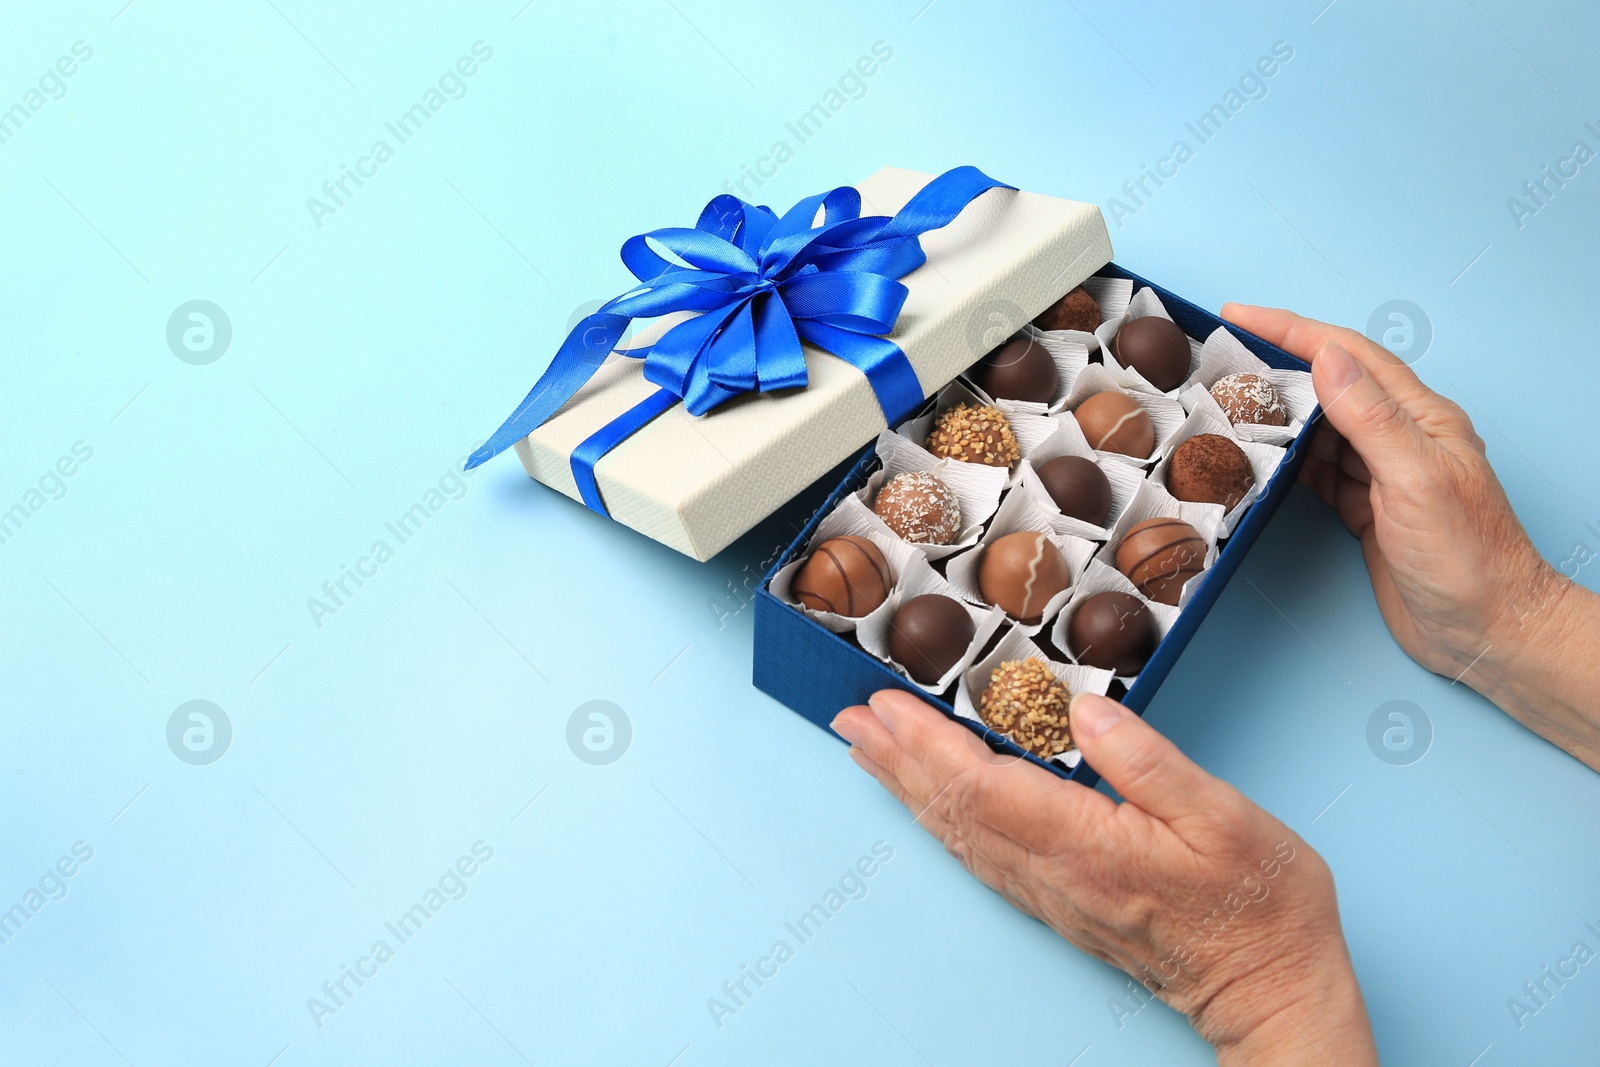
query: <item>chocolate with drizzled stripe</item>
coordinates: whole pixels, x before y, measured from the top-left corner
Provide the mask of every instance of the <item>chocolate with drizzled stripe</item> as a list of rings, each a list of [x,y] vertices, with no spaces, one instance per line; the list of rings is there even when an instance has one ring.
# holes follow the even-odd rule
[[[1205,540],[1194,527],[1178,519],[1157,517],[1138,523],[1125,534],[1116,551],[1116,566],[1144,595],[1159,603],[1176,606],[1185,583],[1203,571],[1207,545]]]
[[[855,618],[866,615],[884,603],[894,582],[893,571],[877,546],[865,538],[851,535],[833,538],[821,543],[796,574],[791,585],[791,594],[807,608]]]

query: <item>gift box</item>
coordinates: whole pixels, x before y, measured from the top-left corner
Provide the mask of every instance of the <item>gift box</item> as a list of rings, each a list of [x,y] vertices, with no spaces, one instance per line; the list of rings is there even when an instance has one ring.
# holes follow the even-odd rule
[[[865,446],[869,446],[757,589],[753,680],[758,687],[820,726],[880,688],[912,690],[1001,750],[1082,782],[1096,780],[1065,734],[1066,692],[1106,692],[1141,713],[1298,473],[1317,413],[1306,364],[1110,262],[1110,240],[1097,207],[1024,192],[964,166],[934,177],[890,168],[777,213],[727,195],[713,198],[692,228],[656,230],[627,240],[620,257],[639,283],[578,323],[524,400],[467,465],[514,447],[531,477],[693,558],[707,559]],[[1097,592],[1131,598],[1153,653],[1144,661],[1073,647],[1069,619]],[[944,523],[941,543],[896,531],[873,506],[887,479],[941,490],[960,528]],[[820,541],[849,537],[854,559],[873,568],[878,592],[859,598],[849,581],[827,596],[791,587]],[[907,632],[894,617],[903,598],[937,594],[945,649],[919,661],[942,674],[917,680],[893,657]],[[1110,503],[1082,516],[1064,512],[1037,467],[1067,456],[1100,469]],[[1253,388],[1282,401],[1269,420],[1228,414],[1210,389],[1221,377],[1253,373]],[[1178,533],[1185,558],[1171,575],[1139,570],[1149,561],[1173,562],[1146,534],[1127,575],[1118,568],[1120,541],[1144,521]],[[1006,373],[970,373],[981,359],[1012,341],[1028,354],[1031,387],[1006,386]],[[987,552],[1003,540],[994,558],[1022,588],[1025,608],[986,601]],[[1034,321],[1059,302],[1095,314]],[[997,710],[995,678],[1005,677],[1017,702]],[[1168,482],[1182,448],[1199,435],[1179,478]],[[1153,359],[1134,336],[1163,335]],[[637,319],[653,321],[629,344],[620,343]],[[930,428],[950,424],[937,454]],[[1023,745],[986,725],[985,718],[1014,732]],[[815,557],[844,568],[833,550]],[[1042,572],[1048,594],[1033,596]]]
[[[1109,235],[1096,206],[1015,190],[965,167],[938,177],[887,167],[854,187],[811,198],[779,219],[728,196],[711,201],[694,231],[664,230],[628,242],[622,257],[651,294],[621,298],[579,325],[530,396],[468,466],[512,445],[530,476],[695,559],[708,559],[854,453],[914,406],[1111,258]],[[657,320],[613,353],[630,318]],[[808,262],[785,265],[781,249],[804,241]],[[864,287],[841,298],[828,284],[846,278]],[[756,310],[722,316],[737,297]],[[554,413],[536,411],[543,397],[561,399]],[[759,303],[770,296],[785,303],[781,310]],[[859,194],[860,220],[848,201]],[[675,260],[653,251],[663,244]]]
[[[1118,282],[1132,289],[1132,300],[1108,314],[1104,337],[1093,339],[1101,363],[1085,363],[1061,347],[1070,342],[1051,337],[1058,361],[1078,381],[1116,381],[1158,412],[1167,399],[1184,414],[1164,413],[1158,446],[1130,485],[1126,468],[1115,469],[1117,503],[1103,531],[1058,516],[1052,530],[1037,516],[1031,522],[1062,545],[1068,537],[1094,537],[1100,546],[1086,568],[1077,559],[1067,604],[1037,627],[1009,621],[983,631],[953,677],[922,687],[883,658],[876,632],[885,624],[879,618],[859,636],[848,627],[832,626],[795,604],[785,585],[820,537],[864,530],[841,524],[851,511],[869,511],[860,499],[879,485],[886,462],[906,469],[901,447],[868,449],[763,578],[755,600],[753,681],[757,687],[824,729],[845,706],[862,703],[877,689],[902,689],[918,695],[982,737],[992,748],[1038,764],[1056,774],[1092,785],[1099,776],[1073,752],[1044,760],[984,724],[973,709],[990,672],[1001,660],[1032,655],[1042,658],[1069,688],[1105,692],[1141,714],[1298,475],[1318,418],[1306,363],[1112,262],[1087,284]],[[1109,562],[1120,535],[1139,518],[1181,512],[1204,531],[1215,555],[1185,589],[1181,606],[1154,605],[1159,643],[1141,671],[1129,680],[1073,664],[1062,652],[1066,623],[1079,598],[1106,589],[1134,588]],[[1245,500],[1226,511],[1221,504],[1182,505],[1159,488],[1176,444],[1196,433],[1216,433],[1234,438],[1249,459],[1257,481]],[[1165,313],[1191,338],[1194,370],[1181,390],[1159,395],[1135,371],[1118,366],[1107,344],[1120,322],[1145,313]],[[1233,426],[1207,390],[1226,374],[1255,371],[1274,382],[1291,412],[1286,427]],[[1027,522],[1010,502],[1014,494],[1033,492],[1029,469],[1012,476],[1004,498],[984,519],[1004,530]],[[1031,445],[1041,456],[1092,453],[1069,420],[1058,432]],[[1048,405],[1004,405],[1008,413],[1021,420],[1068,408],[1079,390]],[[959,587],[963,561],[979,548],[963,548],[967,554],[938,557],[949,589]],[[926,432],[937,397],[906,421],[913,439]],[[927,578],[917,577],[916,592],[927,588]]]

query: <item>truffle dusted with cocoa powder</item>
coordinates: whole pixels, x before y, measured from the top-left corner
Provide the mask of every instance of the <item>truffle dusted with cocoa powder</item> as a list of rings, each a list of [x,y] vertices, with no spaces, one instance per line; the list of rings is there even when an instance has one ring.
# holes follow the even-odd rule
[[[1217,434],[1198,434],[1180,443],[1172,454],[1166,473],[1167,487],[1174,497],[1182,501],[1220,504],[1230,511],[1243,500],[1256,483],[1249,458],[1235,442]]]
[[[1013,466],[1021,457],[1020,449],[1007,417],[998,409],[991,406],[972,406],[959,403],[939,415],[927,442],[927,449],[936,456],[966,462],[1006,468]]]
[[[1092,333],[1103,323],[1102,311],[1097,301],[1082,286],[1078,286],[1063,296],[1032,321],[1038,329],[1051,331],[1070,330]]]
[[[1046,663],[1035,656],[1019,660],[1004,661],[992,672],[989,683],[979,698],[979,714],[985,724],[1007,736],[1023,748],[1042,758],[1058,755],[1072,748],[1069,713],[1072,692],[1055,675]]]

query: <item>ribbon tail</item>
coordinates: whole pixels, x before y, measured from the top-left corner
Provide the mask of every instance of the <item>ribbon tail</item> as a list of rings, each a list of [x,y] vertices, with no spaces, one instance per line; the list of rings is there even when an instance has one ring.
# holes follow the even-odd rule
[[[609,515],[601,497],[595,474],[595,466],[603,457],[629,437],[679,402],[679,398],[670,389],[660,388],[649,397],[622,414],[577,446],[571,454],[570,465],[583,503],[592,510],[603,515]]]
[[[631,316],[597,312],[581,320],[569,334],[552,361],[525,398],[483,445],[469,456],[463,470],[471,470],[513,445],[549,419],[589,381],[611,352],[632,320]]]
[[[884,337],[856,333],[814,320],[799,320],[794,323],[802,338],[856,367],[868,378],[888,425],[895,425],[913,412],[925,399],[924,391],[913,367],[898,345]]]

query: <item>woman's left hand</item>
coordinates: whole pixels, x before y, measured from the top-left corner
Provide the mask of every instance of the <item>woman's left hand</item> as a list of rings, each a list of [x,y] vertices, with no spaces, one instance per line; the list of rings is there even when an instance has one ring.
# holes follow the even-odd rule
[[[908,808],[978,878],[1079,947],[1129,973],[1155,996],[1187,1015],[1199,1034],[1217,1048],[1220,1063],[1377,1063],[1367,1017],[1340,926],[1333,881],[1327,865],[1299,836],[1226,783],[1207,774],[1141,719],[1108,698],[1079,694],[1071,708],[1072,737],[1084,756],[1125,799],[1121,802],[1020,760],[994,753],[973,733],[904,691],[884,691],[838,715],[832,728],[851,743],[851,757]]]

